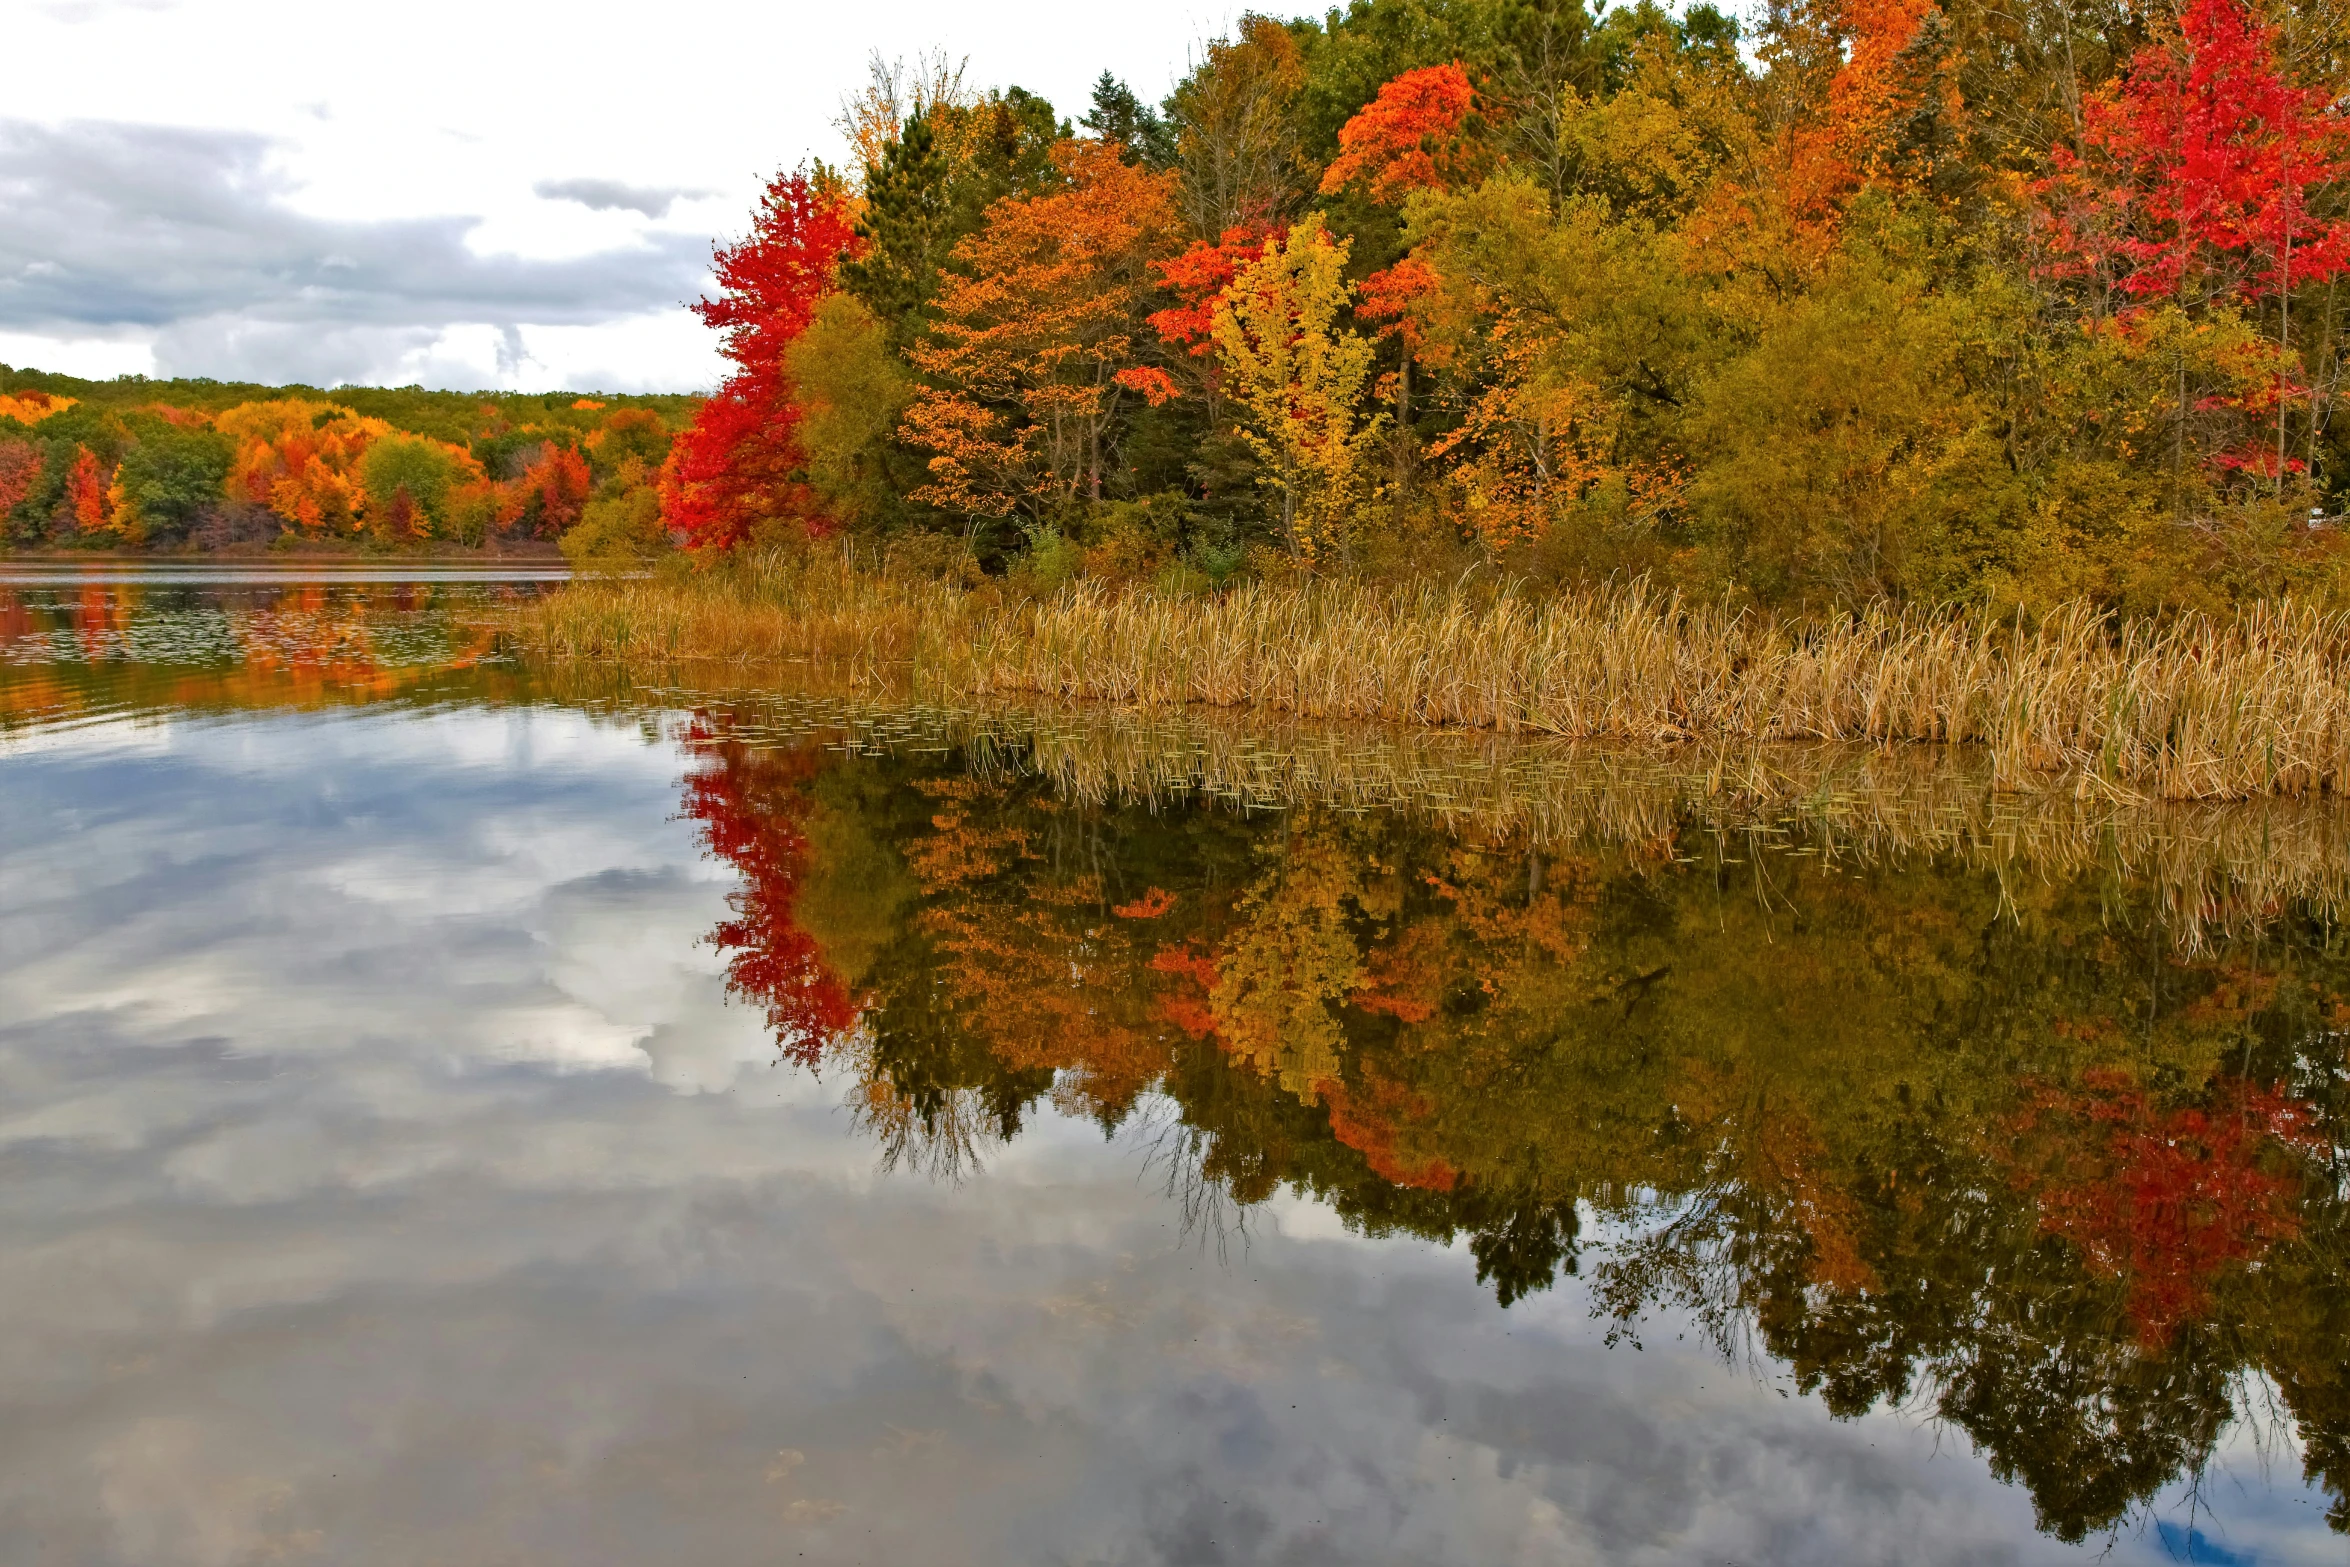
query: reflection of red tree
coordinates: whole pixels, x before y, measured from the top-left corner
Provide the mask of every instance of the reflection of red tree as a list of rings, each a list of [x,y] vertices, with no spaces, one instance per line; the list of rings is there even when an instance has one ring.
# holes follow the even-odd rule
[[[2216,1088],[2205,1105],[2162,1110],[2143,1089],[2114,1073],[2092,1073],[2079,1091],[2042,1090],[2022,1118],[2023,1147],[2047,1150],[2018,1184],[2036,1195],[2043,1229],[2075,1244],[2095,1270],[2128,1283],[2128,1307],[2142,1346],[2157,1350],[2185,1322],[2208,1309],[2211,1282],[2225,1266],[2254,1262],[2274,1241],[2291,1237],[2298,1229],[2294,1201],[2303,1181],[2284,1156],[2311,1147],[2311,1115],[2305,1103],[2235,1081]]]
[[[698,718],[687,736],[706,763],[687,777],[683,811],[701,825],[702,844],[741,873],[743,886],[730,901],[736,917],[720,924],[712,935],[716,945],[729,952],[729,991],[761,1006],[787,1057],[814,1067],[826,1043],[853,1025],[860,1008],[827,964],[815,939],[795,922],[794,906],[807,869],[808,842],[800,824],[808,805],[804,787],[820,765],[816,750],[753,750],[738,743],[713,741],[708,723]]]

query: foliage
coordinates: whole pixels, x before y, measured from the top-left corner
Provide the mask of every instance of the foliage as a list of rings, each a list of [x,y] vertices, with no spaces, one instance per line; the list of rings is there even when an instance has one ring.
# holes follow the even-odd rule
[[[787,350],[786,363],[802,415],[799,436],[806,451],[809,481],[822,502],[827,516],[847,527],[870,530],[894,518],[900,508],[899,454],[893,437],[914,395],[914,382],[904,362],[892,351],[887,330],[860,298],[844,292],[826,296],[803,334]]]
[[[330,399],[307,388],[272,389],[207,382],[90,381],[0,369],[0,396],[29,417],[0,424],[0,534],[8,543],[70,547],[212,549],[298,540],[316,546],[391,548],[482,544],[498,536],[552,535],[576,521],[593,483],[619,494],[648,484],[668,451],[675,425],[698,405],[691,398],[427,393],[414,389],[343,388]]]
[[[1152,174],[1124,160],[1109,142],[1068,140],[1053,150],[1063,187],[1046,195],[1007,198],[990,209],[984,228],[956,248],[962,273],[949,278],[936,303],[936,321],[912,360],[924,379],[904,422],[907,439],[930,452],[931,483],[912,498],[967,517],[1004,517],[1019,509],[1038,516],[1080,495],[1101,501],[1105,463],[1114,458],[1120,407],[1134,395],[1164,401],[1164,379],[1138,378],[1150,263],[1170,249],[1175,226],[1172,176]]]
[[[1257,258],[1239,270],[1215,307],[1214,334],[1229,394],[1247,422],[1246,437],[1264,465],[1262,482],[1278,495],[1281,525],[1296,552],[1308,562],[1334,549],[1363,499],[1365,463],[1384,416],[1362,419],[1357,411],[1372,368],[1371,346],[1340,319],[1351,292],[1343,276],[1348,244],[1331,239],[1318,217],[1311,217],[1278,240],[1267,240]]]
[[[559,543],[565,557],[577,569],[610,569],[644,564],[672,550],[670,534],[662,518],[658,492],[650,486],[641,486],[587,502],[577,524],[562,533]]]
[[[669,525],[697,549],[726,549],[751,537],[763,525],[813,516],[797,434],[801,411],[790,393],[785,353],[810,323],[842,264],[858,247],[844,195],[804,169],[775,177],[766,188],[751,235],[718,252],[714,268],[722,293],[695,306],[704,322],[724,333],[724,351],[737,367],[673,445],[662,474],[662,503]]]
[[[464,449],[423,436],[390,433],[373,442],[359,462],[360,480],[367,494],[370,523],[387,543],[449,532],[452,497],[467,484],[481,481],[481,466]]]
[[[1465,135],[1474,107],[1475,91],[1463,67],[1456,63],[1405,72],[1381,87],[1374,101],[1346,123],[1339,133],[1339,154],[1323,173],[1319,190],[1330,196],[1360,184],[1375,202],[1394,204],[1415,189],[1445,190],[1470,176],[1472,152]]]
[[[878,530],[961,523],[990,563],[1012,568],[976,524],[1017,514],[1066,542],[1089,536],[1088,510],[1180,488],[1196,519],[1182,554],[1409,577],[1482,561],[1556,587],[1624,574],[1777,607],[1830,613],[1880,599],[2048,612],[2081,597],[2101,608],[2174,615],[2289,594],[2330,599],[2350,587],[2336,514],[2350,476],[2350,434],[2332,419],[2345,368],[2338,274],[2350,267],[2350,144],[2327,74],[2350,55],[2345,29],[2250,0],[2197,0],[2173,23],[2123,8],[1998,13],[1970,0],[1789,0],[1747,32],[1712,7],[1589,9],[1571,0],[1356,0],[1316,22],[1246,15],[1207,46],[1158,113],[1106,74],[1084,121],[1102,163],[1168,174],[1173,220],[1144,242],[1148,288],[1078,291],[1106,320],[1140,306],[1160,341],[1068,328],[1054,249],[1020,230],[1077,210],[1089,181],[1025,94],[974,94],[940,60],[913,93],[893,67],[858,102],[864,253],[842,272],[897,357],[911,400],[901,435],[830,442],[815,502]],[[1272,287],[1265,252],[1317,264]]]

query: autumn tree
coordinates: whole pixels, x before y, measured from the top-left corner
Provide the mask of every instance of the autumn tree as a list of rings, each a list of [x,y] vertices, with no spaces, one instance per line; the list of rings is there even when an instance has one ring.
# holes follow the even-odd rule
[[[917,456],[896,439],[897,428],[915,392],[908,364],[894,351],[889,330],[859,298],[841,291],[825,298],[809,327],[787,352],[787,363],[802,416],[800,436],[807,455],[808,477],[829,516],[849,528],[874,529],[896,519],[905,509],[905,496],[920,486],[923,470]]]
[[[907,438],[931,451],[931,482],[916,498],[964,515],[1002,517],[1018,509],[1037,513],[1077,496],[1100,501],[1120,407],[1130,396],[1165,397],[1165,377],[1143,374],[1145,306],[1151,290],[1150,264],[1171,250],[1175,232],[1174,179],[1127,163],[1111,142],[1065,141],[1053,153],[1065,188],[1048,195],[1006,199],[990,211],[985,228],[957,248],[958,273],[949,277],[937,301],[937,324],[912,359],[926,379],[905,419]]]
[[[243,404],[223,412],[214,423],[221,433],[240,443],[226,485],[232,499],[267,507],[287,523],[309,534],[349,532],[360,526],[368,499],[357,469],[369,446],[392,430],[387,421],[361,416],[346,407],[295,398]]]
[[[359,462],[359,476],[368,498],[369,522],[386,543],[420,540],[448,530],[452,496],[465,485],[483,480],[481,465],[465,449],[426,437],[394,432],[374,441]]]
[[[1040,192],[1058,178],[1051,151],[1060,131],[1050,103],[1015,87],[968,103],[917,100],[878,160],[863,170],[861,210],[856,221],[859,249],[841,269],[840,283],[888,326],[900,348],[911,344],[919,335],[953,249],[982,225],[988,208],[1001,199]]]
[[[1358,185],[1376,202],[1395,205],[1413,190],[1445,190],[1475,177],[1477,153],[1467,134],[1475,108],[1476,92],[1461,64],[1455,63],[1409,71],[1382,85],[1375,100],[1346,123],[1339,133],[1340,154],[1324,172],[1319,188],[1327,196]]]
[[[1266,240],[1258,256],[1239,271],[1214,308],[1214,334],[1228,395],[1243,413],[1246,437],[1263,464],[1262,483],[1275,494],[1283,534],[1300,557],[1311,562],[1335,548],[1364,498],[1364,462],[1385,420],[1382,414],[1364,420],[1359,410],[1372,368],[1372,346],[1341,319],[1353,293],[1344,275],[1348,242],[1331,238],[1317,214],[1292,228],[1283,240]]]
[[[73,521],[84,535],[94,535],[111,531],[114,520],[114,508],[110,505],[109,476],[96,455],[87,446],[77,446],[66,482],[66,503]]]
[[[804,170],[778,175],[766,188],[750,236],[718,251],[714,265],[721,293],[694,306],[702,321],[724,334],[723,351],[737,367],[673,444],[662,473],[663,514],[697,549],[731,549],[773,519],[806,519],[812,510],[784,356],[835,282],[843,258],[853,256],[859,246],[843,193]]]
[[[2221,452],[2226,466],[2260,468],[2281,486],[2289,469],[2308,465],[2288,455],[2288,408],[2299,389],[2290,362],[2293,292],[2331,283],[2350,268],[2350,220],[2322,205],[2350,171],[2350,124],[2336,110],[2331,86],[2294,86],[2281,69],[2277,36],[2238,0],[2196,0],[2180,17],[2176,38],[2138,53],[2122,76],[2085,99],[2079,149],[2061,146],[2054,151],[2055,173],[2039,186],[2050,220],[2056,273],[2085,279],[2100,313],[2116,293],[2134,309],[2162,300],[2184,308],[2275,305],[2278,363],[2273,391],[2273,442]],[[2307,424],[2313,452],[2322,417],[2313,405]]]
[[[1183,213],[1197,234],[1221,234],[1236,226],[1284,222],[1311,184],[1292,111],[1305,80],[1303,53],[1291,31],[1275,19],[1251,13],[1238,20],[1236,36],[1212,41],[1200,63],[1167,100],[1183,171]]]

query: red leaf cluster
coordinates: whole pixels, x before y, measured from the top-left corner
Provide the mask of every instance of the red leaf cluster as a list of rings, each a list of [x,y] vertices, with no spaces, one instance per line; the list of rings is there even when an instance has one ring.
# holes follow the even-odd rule
[[[1192,356],[1204,357],[1214,352],[1213,329],[1215,306],[1243,267],[1260,257],[1267,241],[1286,237],[1287,227],[1246,224],[1227,229],[1216,244],[1198,240],[1181,255],[1153,264],[1165,285],[1176,294],[1179,304],[1151,315],[1148,321],[1166,343],[1185,346]]]
[[[797,478],[805,459],[797,438],[799,411],[792,400],[784,356],[835,283],[838,264],[860,246],[844,199],[801,170],[778,176],[767,186],[750,236],[717,252],[714,269],[722,293],[693,307],[704,322],[726,334],[723,352],[739,366],[675,443],[662,473],[663,512],[670,525],[697,549],[723,549],[741,543],[763,518],[798,515],[814,523],[808,488]]]
[[[701,843],[740,873],[744,884],[731,902],[736,917],[717,926],[713,942],[729,952],[729,992],[761,1006],[786,1056],[811,1068],[819,1063],[825,1044],[855,1023],[859,1005],[827,964],[818,942],[795,920],[795,903],[808,867],[809,844],[799,824],[807,808],[804,787],[821,757],[816,752],[754,751],[736,744],[711,744],[706,726],[697,724],[693,738],[708,761],[685,781],[684,814],[701,825]]]
[[[2195,0],[2182,17],[2176,41],[2140,52],[2122,80],[2086,101],[2082,150],[2057,149],[2055,174],[2038,185],[2051,221],[2059,275],[2107,277],[2132,298],[2183,296],[2199,288],[2252,301],[2337,277],[2350,266],[2350,222],[2313,218],[2310,196],[2350,172],[2350,124],[2332,110],[2328,89],[2289,84],[2279,67],[2275,35],[2238,0]]]

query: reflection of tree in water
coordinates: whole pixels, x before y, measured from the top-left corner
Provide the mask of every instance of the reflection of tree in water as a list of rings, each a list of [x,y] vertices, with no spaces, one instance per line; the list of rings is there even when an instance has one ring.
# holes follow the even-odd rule
[[[482,676],[497,644],[490,624],[461,617],[439,589],[420,583],[330,583],[306,582],[211,589],[139,581],[0,591],[0,728],[111,711],[237,711],[358,706],[377,701],[427,697],[451,675]],[[511,670],[476,681],[472,694],[484,698],[517,683]],[[465,590],[470,601],[512,593],[500,585]]]
[[[1660,1308],[1687,1312],[1728,1351],[1761,1350],[1843,1416],[1888,1403],[1925,1407],[1965,1429],[2064,1539],[2111,1526],[2209,1454],[2259,1376],[2298,1422],[2311,1473],[2340,1497],[2350,1481],[2350,1311],[2341,1160],[2350,964],[2330,928],[2283,913],[2233,943],[2179,952],[2134,889],[2079,876],[2035,882],[1925,861],[1864,865],[1692,836],[1564,853],[1446,835],[1397,814],[1111,810],[1071,805],[1032,780],[970,778],[896,757],[822,768],[821,753],[705,745],[688,806],[747,884],[720,942],[792,1053],[845,1073],[887,1160],[956,1175],[1042,1103],[1144,1134],[1189,1214],[1243,1213],[1285,1187],[1320,1198],[1361,1231],[1464,1240],[1503,1305],[1582,1267],[1622,1335]]]

